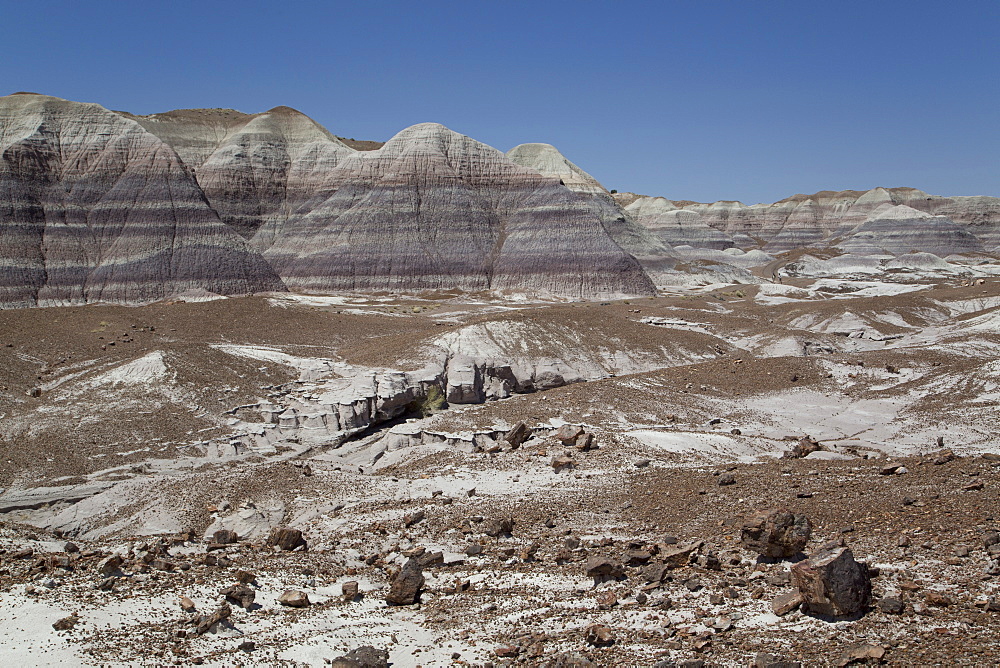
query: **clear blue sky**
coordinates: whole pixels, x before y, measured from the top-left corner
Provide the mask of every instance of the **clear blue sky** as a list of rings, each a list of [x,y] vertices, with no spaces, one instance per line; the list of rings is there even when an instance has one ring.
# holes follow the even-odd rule
[[[550,142],[610,188],[702,201],[737,199],[751,203],[820,190],[908,185],[942,195],[1000,193],[1000,1],[836,1],[534,2],[364,2],[233,2],[173,0],[168,2],[0,0],[0,92],[28,90],[144,114],[184,107],[230,107],[252,113],[283,104],[297,108],[344,137],[384,140],[411,124],[434,120],[503,150],[524,142]]]

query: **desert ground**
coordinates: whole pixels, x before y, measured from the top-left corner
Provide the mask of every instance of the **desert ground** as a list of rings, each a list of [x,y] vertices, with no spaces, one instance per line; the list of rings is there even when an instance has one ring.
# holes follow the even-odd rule
[[[240,665],[551,666],[809,666],[872,662],[893,665],[985,665],[1000,636],[1000,453],[996,407],[1000,392],[1000,281],[987,275],[787,278],[779,284],[678,287],[649,298],[590,303],[513,301],[453,292],[328,297],[278,294],[244,298],[163,302],[141,307],[97,305],[0,311],[0,651],[10,662],[73,665]],[[794,566],[832,540],[845,545],[870,576],[871,596],[855,614],[829,617],[795,600]],[[811,533],[800,554],[764,556],[745,537],[745,524],[775,508],[809,519]]]

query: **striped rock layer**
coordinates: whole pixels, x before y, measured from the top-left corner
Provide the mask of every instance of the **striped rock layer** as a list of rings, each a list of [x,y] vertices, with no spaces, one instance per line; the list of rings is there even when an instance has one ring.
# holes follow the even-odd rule
[[[175,111],[143,117],[45,96],[20,94],[0,98],[0,307],[99,302],[144,303],[197,289],[227,295],[287,289],[311,292],[347,290],[489,290],[589,299],[654,293],[654,286],[638,261],[618,243],[605,224],[609,208],[621,213],[614,201],[598,202],[561,184],[559,179],[517,164],[497,150],[432,123],[407,128],[376,151],[353,150],[303,114],[283,106],[254,116],[224,109]]]
[[[25,94],[0,97],[0,307],[61,305],[103,301],[134,303],[149,302],[193,290],[229,295],[283,289],[279,278],[259,253],[254,252],[233,228],[221,222],[193,176],[171,147],[133,121],[95,105],[77,103],[45,96]]]
[[[875,248],[867,243],[873,226],[861,227],[876,220],[887,207],[901,206],[939,218],[936,225],[930,225],[920,217],[901,218],[897,216],[874,227],[880,236],[895,226],[895,235],[907,236],[906,226],[923,226],[922,230],[912,232],[913,239],[928,245],[923,250],[935,252],[934,247],[971,249],[978,244],[961,241],[949,224],[958,225],[987,250],[1000,248],[1000,198],[978,196],[966,197],[944,197],[931,195],[913,188],[876,188],[868,191],[826,191],[810,195],[797,195],[772,204],[747,205],[733,201],[722,201],[709,204],[671,201],[663,198],[640,197],[624,194],[620,199],[628,213],[638,222],[658,234],[666,244],[716,248],[734,247],[763,249],[769,252],[781,252],[807,246],[824,246],[848,243],[851,236],[860,232],[863,238],[847,246]]]

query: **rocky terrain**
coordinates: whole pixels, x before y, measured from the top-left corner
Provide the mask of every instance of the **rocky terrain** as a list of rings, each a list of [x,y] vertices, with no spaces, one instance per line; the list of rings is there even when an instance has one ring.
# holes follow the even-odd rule
[[[978,665],[1000,634],[1000,542],[996,488],[1000,467],[996,433],[999,266],[978,264],[969,274],[930,279],[794,277],[757,285],[679,288],[652,298],[569,304],[470,299],[468,295],[323,297],[279,293],[264,297],[4,311],[0,420],[0,654],[18,663],[403,666],[492,665],[610,666],[731,665]]]

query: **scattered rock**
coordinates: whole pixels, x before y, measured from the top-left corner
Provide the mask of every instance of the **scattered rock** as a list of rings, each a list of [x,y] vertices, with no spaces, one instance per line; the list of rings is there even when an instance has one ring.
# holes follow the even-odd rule
[[[741,530],[740,543],[746,548],[766,557],[775,558],[791,557],[802,552],[811,535],[811,523],[805,515],[793,514],[784,508],[775,510],[762,511],[745,522]]]
[[[770,654],[762,652],[758,652],[755,656],[754,663],[754,668],[801,668],[801,662],[793,661],[788,661],[777,658]]]
[[[556,433],[556,438],[564,444],[562,445],[570,446],[576,443],[577,438],[585,434],[585,430],[580,426],[566,424],[561,426]]]
[[[618,604],[618,597],[617,593],[611,590],[604,590],[599,592],[596,598],[598,609],[605,610],[609,609]]]
[[[362,646],[332,661],[332,668],[388,668],[389,664],[389,654],[387,650],[383,650],[377,649],[372,646]]]
[[[422,508],[413,513],[404,515],[403,522],[404,526],[408,528],[422,521],[425,517],[425,512]]]
[[[516,424],[512,429],[508,431],[504,437],[504,440],[513,448],[518,448],[527,438],[531,432],[525,423],[522,421]]]
[[[276,546],[285,551],[292,551],[300,548],[305,549],[307,544],[301,531],[297,529],[287,527],[277,528],[272,529],[268,537],[267,542],[267,546]]]
[[[240,584],[221,589],[219,593],[225,597],[227,601],[238,605],[244,609],[249,610],[253,604],[256,596],[255,591],[251,588],[242,584]]]
[[[588,644],[596,646],[611,646],[614,642],[614,634],[611,628],[602,624],[592,624],[585,629],[585,639]]]
[[[425,581],[419,562],[411,558],[404,565],[392,580],[386,600],[389,605],[412,605],[418,601],[420,593]]]
[[[783,616],[798,608],[803,602],[802,594],[798,591],[789,591],[780,595],[773,600],[771,604],[772,611],[778,616]]]
[[[693,554],[699,550],[703,544],[700,540],[696,542],[682,545],[675,545],[661,551],[659,557],[668,568],[680,568],[687,565],[690,561]]]
[[[98,565],[98,572],[105,576],[109,576],[119,572],[121,567],[124,564],[123,559],[120,555],[114,554],[100,561]]]
[[[347,602],[352,602],[357,600],[360,594],[359,582],[355,581],[346,581],[341,586],[343,600]]]
[[[813,440],[810,436],[806,435],[798,441],[792,449],[784,452],[781,457],[788,459],[794,458],[801,459],[814,452],[822,449],[822,447],[817,441]]]
[[[311,603],[306,593],[299,590],[293,590],[289,589],[284,591],[278,598],[278,602],[282,605],[289,607],[300,608],[311,606]]]
[[[205,634],[222,621],[230,617],[232,611],[230,606],[226,603],[222,603],[216,611],[209,615],[204,615],[199,619],[196,630],[199,635]]]
[[[503,645],[494,649],[494,653],[497,657],[504,658],[512,658],[517,657],[520,653],[520,648],[514,645]]]
[[[982,606],[985,612],[1000,612],[1000,597],[991,597],[982,602]]]
[[[928,605],[938,607],[950,607],[954,602],[944,593],[936,591],[928,591],[925,595],[925,600]]]
[[[253,583],[256,579],[256,575],[250,571],[242,570],[238,570],[235,574],[237,581],[241,584],[247,585]]]
[[[550,464],[556,473],[566,469],[574,468],[575,460],[569,455],[554,455],[550,461]]]
[[[493,519],[486,523],[484,527],[484,533],[491,537],[507,536],[512,534],[514,522],[509,516],[504,518]]]
[[[932,465],[941,465],[946,464],[956,459],[957,457],[951,449],[943,449],[930,455]],[[939,445],[943,445],[943,438],[939,438]]]
[[[880,646],[866,643],[853,646],[846,649],[834,665],[840,667],[871,660],[877,663],[881,661],[885,654],[885,649]]]
[[[601,557],[591,557],[586,562],[584,568],[586,575],[602,581],[622,578],[625,574],[624,566],[617,562]]]
[[[64,631],[72,629],[79,621],[78,613],[74,613],[69,616],[60,619],[52,624],[52,628],[57,631]]]
[[[222,529],[214,532],[212,540],[214,544],[221,545],[236,544],[239,540],[239,535],[233,530]]]
[[[791,577],[803,597],[803,609],[812,613],[834,617],[853,616],[865,612],[871,600],[871,583],[866,563],[856,562],[851,549],[834,544],[822,547],[807,559],[791,566]]]
[[[573,652],[563,652],[550,664],[550,668],[598,668],[598,665],[581,654]]]
[[[903,601],[895,597],[882,597],[877,603],[878,609],[885,614],[898,615],[902,614],[904,610],[904,605]]]

